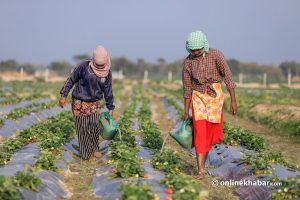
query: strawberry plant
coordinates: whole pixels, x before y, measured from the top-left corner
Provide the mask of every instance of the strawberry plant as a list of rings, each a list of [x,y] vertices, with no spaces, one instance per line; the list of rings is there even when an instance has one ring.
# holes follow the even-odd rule
[[[0,199],[3,200],[21,200],[22,198],[22,197],[18,189],[14,184],[14,181],[10,178],[4,176],[0,176]]]
[[[42,151],[45,150],[45,154],[41,153],[41,158],[38,158],[38,166],[52,169],[54,164],[53,161],[54,161],[53,157],[61,152],[61,146],[67,142],[70,138],[72,133],[74,132],[73,121],[73,117],[71,112],[62,112],[57,116],[48,118],[47,120],[39,124],[34,125],[27,129],[22,131],[14,138],[10,138],[4,141],[4,142],[0,147],[3,151],[1,151],[0,156],[0,165],[4,165],[11,157],[15,152],[25,146],[26,144],[39,141],[41,142],[40,147]],[[54,155],[50,157],[50,152]],[[42,162],[46,162],[43,165]]]
[[[14,93],[11,93],[13,94],[8,95],[3,99],[0,101],[0,105],[5,105],[16,104],[21,102],[25,100],[30,100],[38,98],[45,98],[50,96],[46,94],[36,93],[32,93],[28,95],[23,97],[24,96],[20,97],[18,94]]]
[[[155,198],[155,196],[149,185],[145,183],[143,183],[139,181],[130,181],[126,183],[120,186],[119,186],[118,190],[122,193],[120,199],[123,200],[154,200]]]
[[[249,130],[244,129],[235,127],[228,123],[224,123],[223,128],[224,134],[224,138],[223,142],[226,144],[235,145],[239,144],[249,149],[255,150],[257,151],[261,151],[266,149],[266,145],[263,138],[255,133]]]
[[[0,128],[3,126],[5,121],[3,120],[5,119],[0,118]]]
[[[114,138],[115,141],[119,141],[121,140],[127,143],[127,145],[133,147],[136,145],[135,142],[135,138],[133,134],[134,132],[132,129],[132,123],[133,125],[132,119],[136,105],[136,101],[133,101],[133,102],[129,107],[123,114],[119,122],[119,128],[120,132]],[[121,133],[121,138],[120,136]]]
[[[144,145],[143,146],[154,149],[159,149],[162,147],[163,141],[161,137],[161,134],[157,126],[153,121],[152,123],[151,114],[151,113],[149,105],[149,99],[143,98],[142,99],[142,105],[138,113],[138,117],[140,124],[140,130],[141,130],[143,134],[142,136],[144,143]]]
[[[167,172],[169,174],[178,174],[183,168],[178,157],[174,154],[172,150],[164,150],[163,152],[157,151],[155,152],[152,160],[151,161],[152,164],[154,168]]]
[[[142,168],[143,160],[137,157],[138,151],[137,147],[132,147],[127,145],[127,142],[123,141],[115,141],[110,145],[110,149],[108,153],[108,154],[112,159],[115,166],[115,168],[113,172],[112,178],[119,177],[125,178],[137,176],[136,175],[143,177],[145,173],[144,169]]]
[[[272,168],[270,164],[273,163],[275,163],[290,167],[294,167],[286,163],[286,162],[283,158],[281,153],[276,153],[269,151],[265,151],[263,152],[259,152],[255,154],[251,155],[247,155],[241,160],[245,160],[251,167],[251,170],[252,168],[254,174],[271,174],[272,172]]]
[[[29,189],[35,192],[38,191],[37,187],[42,185],[42,183],[32,172],[27,166],[24,171],[22,171],[18,172],[15,176],[10,177],[0,176],[0,199],[3,200],[19,200],[23,199],[20,193],[19,188],[19,187],[23,187],[24,188]]]
[[[172,98],[167,98],[167,103],[175,108],[178,112],[179,117],[180,116],[183,116],[184,112],[183,106],[182,105],[178,105],[178,103]]]
[[[300,197],[300,177],[293,177],[287,178],[283,180],[279,180],[277,177],[273,179],[272,182],[280,182],[281,184],[281,186],[277,187],[273,187],[274,190],[271,196],[273,200],[274,199],[280,200],[289,199],[296,199]]]
[[[200,200],[208,196],[208,191],[201,190],[199,182],[193,179],[192,177],[184,175],[172,174],[168,174],[165,178],[161,180],[161,183],[167,187],[172,189],[174,194],[173,195],[174,199],[181,199],[179,200],[185,199],[189,199]]]
[[[45,109],[49,109],[57,105],[57,102],[55,101],[50,101],[52,102],[42,103],[33,103],[27,106],[21,108],[17,108],[11,111],[6,117],[11,120],[15,120],[22,117],[26,115],[28,115],[32,113],[36,113],[40,111]]]
[[[54,163],[55,160],[58,159],[52,152],[46,149],[45,150],[41,150],[41,152],[39,156],[36,161],[35,166],[36,167],[39,169],[53,170],[54,171],[58,169]]]
[[[132,129],[132,118],[134,114],[134,110],[136,106],[136,100],[135,98],[130,107],[126,110],[121,119],[119,125],[121,136],[117,135],[114,140],[110,147],[108,154],[111,158],[115,168],[112,169],[113,174],[110,178],[120,177],[125,178],[137,176],[143,177],[145,173],[144,169],[142,168],[143,160],[137,157],[138,151],[135,142],[134,132]]]
[[[28,167],[23,171],[20,171],[15,175],[14,180],[15,180],[14,183],[17,187],[23,187],[27,189],[29,189],[33,191],[38,191],[37,187],[43,185],[43,184],[40,179],[37,178]]]

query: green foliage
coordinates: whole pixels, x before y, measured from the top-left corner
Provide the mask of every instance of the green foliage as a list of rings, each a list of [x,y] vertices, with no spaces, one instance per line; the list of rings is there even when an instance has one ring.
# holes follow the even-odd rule
[[[40,186],[44,185],[43,184],[40,179],[37,178],[32,172],[32,171],[27,168],[26,167],[25,171],[20,171],[14,176],[15,181],[14,181],[16,186],[19,187],[23,187],[30,190],[37,191],[38,191],[37,187]]]
[[[266,149],[266,145],[263,138],[255,133],[249,130],[244,129],[240,128],[234,127],[228,123],[224,123],[223,127],[224,135],[224,143],[229,144],[235,146],[238,144],[242,145],[247,148],[250,149],[258,151],[261,151]]]
[[[172,150],[164,150],[163,152],[157,151],[155,152],[152,160],[151,161],[152,164],[154,168],[167,172],[169,174],[177,174],[182,171],[183,167],[177,155],[174,154]]]
[[[108,154],[112,159],[115,166],[112,178],[119,177],[125,178],[137,176],[141,176],[142,177],[145,173],[144,169],[142,168],[143,160],[137,157],[137,153],[138,155],[138,150],[135,143],[134,131],[132,131],[132,123],[133,125],[132,119],[136,105],[136,98],[130,106],[124,113],[120,121],[119,125],[121,136],[119,135],[115,136],[114,140],[110,147]]]
[[[297,76],[300,70],[300,64],[293,61],[288,61],[281,63],[279,66],[279,67],[283,72],[286,77],[288,74],[289,69],[290,71],[292,76]]]
[[[135,181],[130,181],[126,183],[120,186],[119,186],[118,190],[122,193],[120,199],[123,200],[154,200],[155,198],[155,196],[149,185],[143,182]]]
[[[49,97],[49,95],[38,93],[32,93],[26,96],[21,96],[23,97],[16,95],[18,94],[12,93],[10,94],[0,101],[0,105],[7,105],[20,103],[22,101],[26,100],[30,100],[38,98],[42,98]]]
[[[142,105],[138,113],[138,117],[140,124],[140,130],[142,131],[143,135],[142,135],[144,143],[144,146],[149,148],[156,149],[160,149],[162,146],[163,142],[160,131],[157,126],[153,121],[152,123],[150,107],[149,103],[149,99],[143,98],[142,99]]]
[[[175,102],[173,98],[167,97],[167,103],[175,108],[178,112],[179,117],[184,115],[184,110],[182,105],[177,105],[179,104]]]
[[[53,63],[52,61],[48,67],[49,69],[54,71],[57,72],[58,75],[65,76],[69,74],[70,74],[71,71],[73,67],[71,64],[65,61],[54,61]]]
[[[91,59],[91,57],[89,55],[85,54],[77,54],[79,55],[75,55],[74,54],[73,59],[76,63],[78,63]]]
[[[35,166],[40,169],[52,170],[54,171],[58,169],[54,163],[55,160],[59,158],[53,154],[54,153],[46,149],[43,150],[41,150],[41,152],[39,156],[36,161]]]
[[[256,153],[256,154],[251,155],[247,155],[241,160],[245,160],[251,167],[255,174],[271,174],[272,172],[272,168],[270,164],[273,163],[279,164],[285,166],[292,168],[296,168],[296,166],[291,165],[286,162],[283,157],[281,153],[279,153],[268,151],[267,150],[265,151]]]
[[[18,62],[12,59],[8,59],[10,60],[1,61],[0,64],[0,71],[15,71],[19,70],[19,66]]]
[[[0,149],[3,149],[0,153],[0,165],[3,165],[7,163],[15,152],[23,147],[27,144],[31,143],[40,142],[41,154],[37,160],[37,166],[42,168],[49,169],[54,169],[54,162],[55,158],[59,158],[61,154],[61,146],[65,144],[71,137],[71,135],[74,131],[73,122],[73,116],[71,112],[62,112],[57,116],[48,118],[47,120],[41,123],[34,125],[27,129],[20,132],[15,138],[11,138],[7,139],[4,143],[0,145]]]
[[[273,187],[273,189],[277,189],[272,193],[272,199],[282,200],[289,199],[296,199],[300,197],[300,177],[292,177],[282,180],[277,179],[279,178],[275,178],[271,181],[275,183],[281,182],[281,186],[277,187]]]
[[[199,200],[203,198],[208,196],[208,191],[201,190],[200,187],[199,181],[194,180],[194,179],[189,176],[183,175],[173,174],[169,174],[160,182],[163,184],[167,187],[173,189],[174,193],[174,199],[177,199],[181,200],[190,199]]]
[[[33,103],[27,106],[21,108],[17,108],[13,110],[7,115],[7,119],[14,120],[15,120],[22,117],[26,115],[28,115],[32,113],[36,113],[40,111],[45,109],[49,109],[57,105],[57,102],[55,101],[49,101],[51,102],[43,103]]]
[[[3,121],[5,120],[1,118],[0,121],[0,128],[3,126],[5,121]]]
[[[31,190],[35,192],[38,191],[37,187],[42,185],[43,184],[33,173],[27,166],[25,170],[26,171],[22,171],[18,172],[15,176],[10,177],[0,176],[0,199],[3,200],[21,200],[22,198],[21,193],[20,195],[19,187],[22,187]]]
[[[21,200],[22,198],[22,197],[18,189],[14,184],[14,181],[10,178],[4,176],[0,176],[0,199],[3,200]]]
[[[256,89],[250,90],[236,90],[237,101],[238,107],[238,115],[244,118],[250,119],[250,120],[264,124],[276,131],[280,132],[299,140],[300,126],[300,121],[291,119],[288,117],[282,117],[285,113],[285,115],[292,111],[281,109],[279,109],[276,111],[269,110],[269,111],[262,113],[253,112],[250,110],[259,104],[265,104],[266,107],[274,105],[284,105],[288,106],[291,105],[300,106],[299,101],[300,99],[299,90],[288,89],[276,90],[266,90]],[[230,102],[229,97],[225,100],[224,109],[229,111],[229,107],[228,102]]]
[[[133,101],[131,105],[129,107],[123,114],[119,122],[119,129],[120,131],[114,138],[115,141],[119,141],[122,140],[122,141],[127,143],[128,146],[135,147],[136,144],[135,143],[134,131],[132,129],[132,123],[133,125],[132,119],[136,105],[136,101]]]

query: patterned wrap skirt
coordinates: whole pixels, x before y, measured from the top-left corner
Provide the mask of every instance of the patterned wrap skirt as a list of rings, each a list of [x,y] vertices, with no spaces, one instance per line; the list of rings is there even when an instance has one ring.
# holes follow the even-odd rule
[[[213,83],[212,85],[218,95],[215,98],[208,95],[206,90],[204,94],[194,90],[192,96],[192,114],[193,118],[194,138],[194,144],[196,153],[205,155],[207,153],[212,149],[212,145],[218,143],[223,140],[223,111],[224,93],[222,92],[221,83]]]
[[[100,123],[101,113],[100,115],[101,107],[101,101],[91,102],[86,102],[77,99],[73,99],[72,104],[72,110],[75,117],[75,126],[79,144],[79,152],[81,155],[82,159],[89,159],[96,151],[100,151],[98,143],[101,129]]]

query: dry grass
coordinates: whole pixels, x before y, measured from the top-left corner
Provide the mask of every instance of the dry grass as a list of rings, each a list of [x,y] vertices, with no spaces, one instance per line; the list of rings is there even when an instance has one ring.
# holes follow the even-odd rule
[[[100,162],[91,162],[83,160],[79,158],[75,158],[75,159],[76,160],[69,164],[69,166],[71,173],[64,174],[64,182],[67,186],[73,195],[70,199],[74,200],[78,200],[87,199],[92,200],[101,199],[99,198],[94,196],[92,190],[92,178],[95,173],[95,169],[100,166]]]

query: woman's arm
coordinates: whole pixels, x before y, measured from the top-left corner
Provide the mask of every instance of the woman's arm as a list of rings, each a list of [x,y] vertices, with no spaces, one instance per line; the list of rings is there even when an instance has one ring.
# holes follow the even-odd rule
[[[237,112],[237,106],[235,94],[234,88],[229,88],[230,98],[231,96],[230,111],[232,115],[235,115]]]
[[[192,84],[190,68],[188,62],[185,61],[183,67],[182,76],[183,88],[184,106],[184,115],[182,119],[184,121],[186,121],[189,117],[189,112],[191,100],[192,94]]]
[[[184,115],[182,120],[185,121],[190,117],[189,114],[191,99],[189,98],[184,98]]]
[[[114,98],[112,86],[112,75],[111,70],[106,78],[104,86],[104,95],[106,103],[106,106],[109,111],[110,116],[114,115],[113,114],[113,111],[115,107],[113,103],[114,103]]]
[[[223,77],[228,91],[229,91],[231,99],[230,107],[230,111],[232,115],[235,115],[237,112],[237,106],[235,94],[235,84],[233,80],[232,74],[230,69],[223,54],[224,53],[219,52],[217,59],[217,64],[219,68],[220,72],[220,73]]]
[[[59,105],[63,108],[66,104],[66,99],[68,95],[68,94],[76,82],[78,82],[80,78],[80,75],[82,67],[83,66],[79,65],[72,71],[65,83],[60,92],[61,96],[60,100],[59,101]]]

